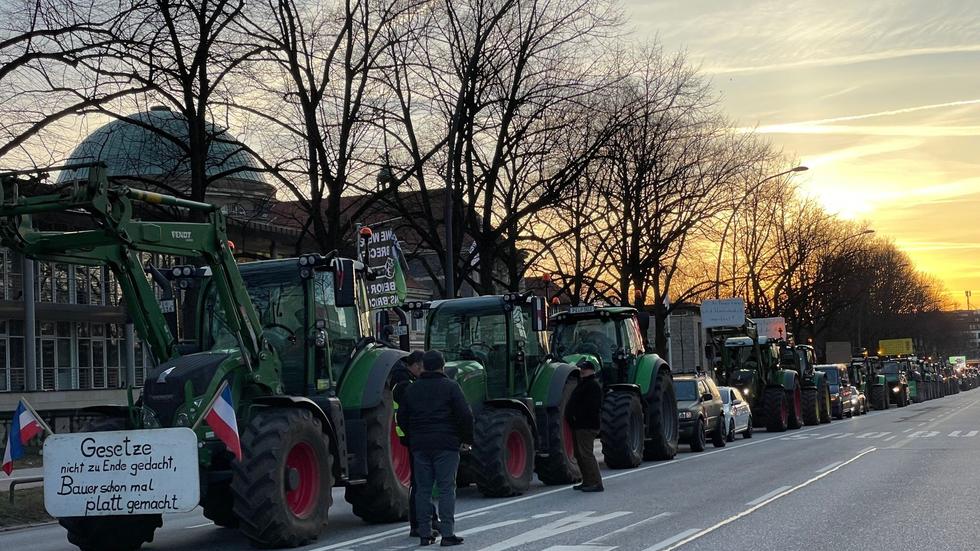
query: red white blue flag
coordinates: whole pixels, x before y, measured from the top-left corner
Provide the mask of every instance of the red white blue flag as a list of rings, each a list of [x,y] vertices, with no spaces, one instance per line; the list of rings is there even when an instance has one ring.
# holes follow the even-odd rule
[[[43,431],[42,424],[36,417],[31,409],[21,399],[14,413],[12,424],[7,436],[7,441],[2,464],[2,469],[9,477],[13,470],[13,461],[22,458],[24,451],[24,445]]]
[[[237,420],[232,400],[231,388],[225,381],[216,399],[205,416],[206,423],[214,430],[216,435],[236,457],[240,462],[242,458],[241,444],[237,426]]]

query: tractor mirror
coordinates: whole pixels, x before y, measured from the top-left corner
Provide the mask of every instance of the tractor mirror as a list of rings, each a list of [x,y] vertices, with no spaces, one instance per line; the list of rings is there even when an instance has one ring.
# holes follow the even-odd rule
[[[356,296],[355,287],[356,278],[354,260],[343,258],[338,258],[333,261],[335,306],[339,308],[351,307],[356,305]]]
[[[545,297],[531,297],[531,327],[532,331],[538,332],[547,331],[548,307]]]

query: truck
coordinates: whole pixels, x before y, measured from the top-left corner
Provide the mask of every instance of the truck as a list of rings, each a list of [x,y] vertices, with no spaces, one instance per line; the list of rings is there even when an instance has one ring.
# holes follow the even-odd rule
[[[93,163],[0,174],[0,244],[34,259],[106,267],[118,278],[132,322],[155,363],[138,393],[130,387],[130,404],[97,406],[82,413],[98,416],[82,432],[123,431],[151,442],[154,434],[174,427],[193,432],[203,514],[220,526],[236,527],[258,547],[296,547],[316,539],[326,526],[332,487],[342,486],[355,514],[370,522],[391,522],[407,517],[410,471],[407,452],[394,435],[394,419],[388,373],[407,353],[378,344],[371,335],[363,281],[370,276],[360,262],[331,253],[238,265],[227,237],[227,221],[222,211],[213,205],[109,183],[104,164]],[[149,513],[59,517],[70,542],[86,551],[133,550],[150,541],[163,516],[153,509]],[[158,285],[172,284],[189,299],[183,302],[198,326],[194,339],[178,341],[143,270],[149,269]],[[237,458],[202,420],[222,389],[228,387],[240,434],[241,458]],[[93,228],[74,232],[43,231],[34,226],[33,216],[85,212]],[[165,206],[194,214],[195,222],[146,220],[138,217],[153,214],[144,205]],[[162,278],[159,270],[141,265],[141,252],[168,255],[181,261]],[[51,170],[83,171],[85,176],[53,189],[45,183]],[[18,192],[27,187],[36,191],[28,197]]]
[[[634,308],[623,306],[578,305],[552,316],[551,351],[571,365],[586,359],[599,368],[597,373],[604,390],[601,418],[600,436],[605,464],[614,469],[636,467],[644,460],[670,460],[676,455],[679,435],[677,405],[671,368],[648,344],[646,337],[650,316]]]
[[[549,353],[547,337],[547,307],[543,298],[524,293],[503,294],[409,303],[405,307],[417,320],[425,316],[425,348],[441,350],[447,359],[446,374],[459,383],[475,417],[474,442],[472,450],[461,458],[459,480],[474,481],[481,494],[490,497],[507,497],[527,492],[534,472],[544,484],[568,484],[580,479],[581,475],[574,454],[571,430],[565,418],[565,407],[579,379],[579,368],[558,360]]]

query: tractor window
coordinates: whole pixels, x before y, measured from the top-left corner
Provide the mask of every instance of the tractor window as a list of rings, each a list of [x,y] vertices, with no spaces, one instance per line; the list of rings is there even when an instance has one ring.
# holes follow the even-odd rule
[[[827,378],[828,383],[836,385],[840,383],[840,379],[838,370],[834,369],[829,369],[824,372]]]
[[[508,336],[507,331],[507,318],[502,314],[494,314],[471,316],[460,313],[446,313],[436,310],[431,316],[428,338],[428,348],[442,351],[447,361],[464,360],[476,360],[486,366],[488,371],[488,383],[495,378],[503,380],[506,386],[506,374],[508,362],[507,351]]]
[[[359,319],[357,307],[336,308],[334,292],[334,281],[332,272],[325,271],[316,273],[314,282],[315,286],[316,319],[324,319],[327,323],[328,344],[330,351],[331,369],[335,378],[339,378],[361,334],[360,326],[363,321]]]
[[[891,375],[899,374],[900,370],[900,365],[896,362],[885,362],[883,368],[883,373]]]
[[[522,315],[522,325],[527,336],[525,347],[525,351],[528,369],[534,369],[542,360],[547,351],[546,343],[542,342],[542,332],[536,332],[532,330],[530,306],[525,306],[519,309]]]
[[[553,352],[560,357],[575,354],[592,354],[598,357],[604,365],[611,365],[613,353],[617,346],[618,339],[615,323],[609,320],[599,319],[582,319],[560,324],[556,327],[553,339]]]

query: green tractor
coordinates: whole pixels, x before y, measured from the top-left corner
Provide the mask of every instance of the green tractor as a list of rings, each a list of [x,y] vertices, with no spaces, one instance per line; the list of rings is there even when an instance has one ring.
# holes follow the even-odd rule
[[[877,357],[853,357],[849,365],[849,377],[852,383],[864,393],[869,405],[876,410],[884,410],[889,408],[888,388],[887,383],[884,375],[880,373],[880,362]]]
[[[103,164],[63,166],[62,170],[87,170],[81,180],[55,189],[45,186],[46,171],[0,173],[0,243],[34,259],[110,268],[120,282],[130,317],[155,361],[137,400],[131,390],[129,406],[99,406],[85,412],[97,416],[82,432],[129,430],[150,431],[179,426],[193,430],[197,437],[200,502],[205,516],[220,526],[237,527],[254,545],[262,547],[295,547],[314,541],[326,526],[332,486],[344,486],[354,512],[368,522],[394,522],[407,516],[410,473],[407,452],[394,435],[394,421],[388,373],[406,353],[380,345],[370,335],[364,288],[365,267],[353,260],[318,254],[238,266],[226,236],[226,218],[216,206],[109,184]],[[162,521],[161,513],[60,518],[70,541],[84,550],[134,550],[150,540]],[[184,295],[184,319],[193,320],[198,332],[192,341],[177,341],[140,261],[140,253],[157,253],[185,260],[165,275],[150,267],[157,284],[176,286]],[[239,462],[202,420],[219,389],[230,386],[241,440],[242,458]],[[38,231],[30,215],[56,215],[83,212],[93,221],[93,229],[71,232]],[[135,219],[134,205],[149,203],[197,212],[201,222],[148,221]],[[39,189],[40,195],[19,196],[18,189]]]
[[[781,364],[786,368],[794,371],[798,374],[801,384],[803,416],[805,424],[812,425],[831,422],[831,401],[830,384],[825,373],[815,369],[816,361],[816,351],[811,345],[794,345],[784,342],[780,342],[780,354]]]
[[[677,407],[671,371],[666,362],[646,346],[644,326],[649,318],[630,307],[609,307],[577,306],[552,316],[551,351],[572,365],[586,358],[599,367],[598,375],[605,392],[601,414],[600,436],[605,464],[614,469],[636,467],[644,460],[670,460],[677,454],[679,436]]]
[[[578,381],[579,371],[576,367],[554,360],[549,354],[546,336],[547,308],[543,298],[524,294],[508,294],[440,300],[429,303],[411,303],[405,306],[416,317],[422,317],[427,310],[425,348],[441,350],[447,359],[446,373],[459,383],[474,413],[475,420],[473,449],[460,461],[460,480],[474,482],[481,493],[489,497],[504,497],[521,494],[529,488],[533,472],[544,484],[569,484],[582,478],[575,458],[571,430],[565,419],[565,407]]]
[[[894,357],[887,357],[882,360],[882,372],[886,380],[888,392],[890,397],[889,401],[900,407],[904,407],[910,404],[910,396],[909,373],[911,370],[911,365],[908,358]]]
[[[755,324],[751,319],[745,318],[744,325],[737,327],[715,327],[708,330],[711,341],[706,351],[709,358],[715,361],[715,378],[723,384],[738,388],[750,403],[754,425],[765,426],[768,431],[779,432],[802,427],[804,420],[803,397],[800,378],[796,371],[785,368],[781,362],[779,342],[766,336],[759,336]]]

